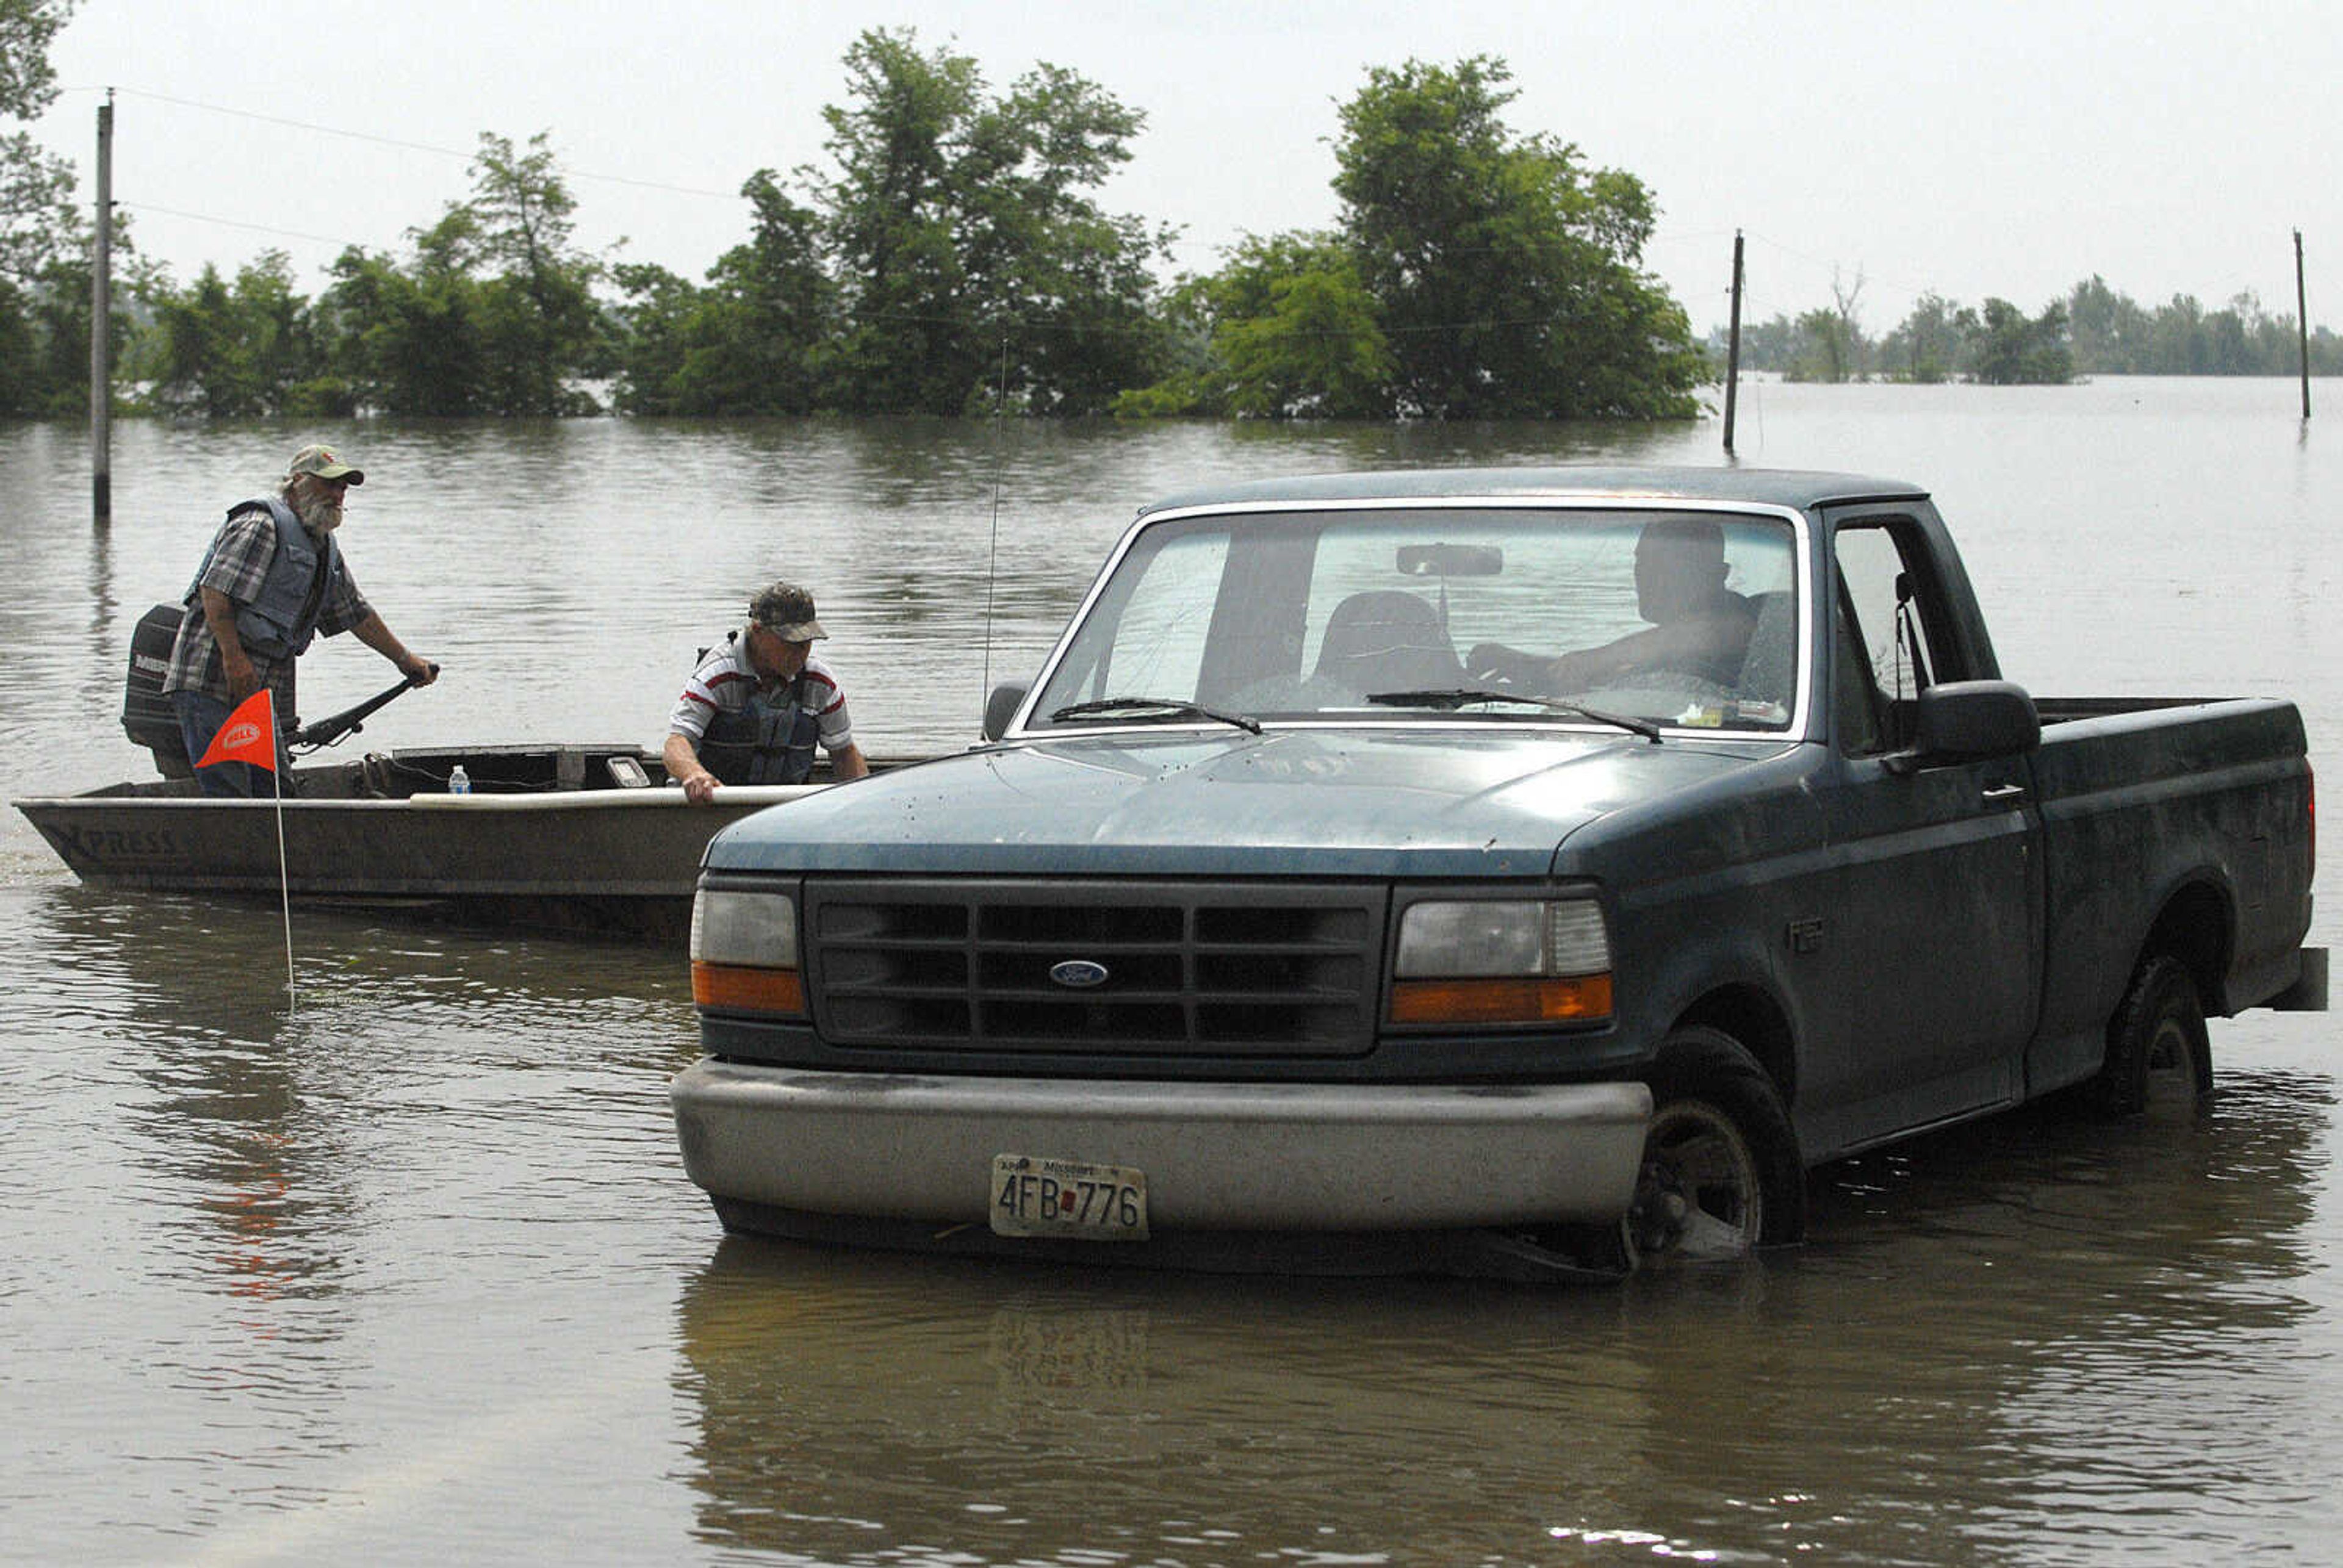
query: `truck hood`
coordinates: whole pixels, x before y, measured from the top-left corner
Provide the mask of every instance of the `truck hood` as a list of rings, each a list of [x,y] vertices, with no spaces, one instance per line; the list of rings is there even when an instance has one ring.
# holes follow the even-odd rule
[[[1091,735],[990,748],[890,770],[737,821],[711,839],[703,862],[709,870],[1093,876],[1540,877],[1549,874],[1559,843],[1578,828],[1628,805],[1645,805],[1782,752],[1782,743],[1554,734],[1393,729],[1277,730],[1265,735]]]

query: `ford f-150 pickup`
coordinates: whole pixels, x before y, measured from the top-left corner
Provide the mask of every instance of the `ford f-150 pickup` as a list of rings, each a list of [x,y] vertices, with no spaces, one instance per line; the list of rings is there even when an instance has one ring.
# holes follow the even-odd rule
[[[2299,714],[2285,700],[2038,699],[2004,677],[1954,542],[1924,489],[1891,480],[1821,473],[1568,468],[1356,474],[1244,484],[1146,507],[1119,541],[1033,683],[994,691],[980,746],[833,789],[731,825],[709,844],[696,900],[690,964],[705,1056],[671,1086],[684,1163],[728,1227],[818,1240],[1207,1267],[1439,1269],[1553,1278],[1724,1256],[1800,1238],[1808,1167],[2053,1093],[2111,1114],[2191,1110],[2212,1083],[2205,1018],[2258,1006],[2324,1007],[2325,950],[2312,949],[2313,787]]]

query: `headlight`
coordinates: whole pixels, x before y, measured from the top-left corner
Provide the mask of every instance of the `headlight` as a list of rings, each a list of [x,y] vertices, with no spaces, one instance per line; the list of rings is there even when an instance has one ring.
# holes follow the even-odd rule
[[[695,894],[689,947],[694,1003],[704,1010],[804,1015],[806,1007],[799,965],[796,900],[788,894],[701,888]]]
[[[1551,900],[1430,900],[1409,906],[1402,916],[1390,1009],[1392,1022],[1473,1024],[1601,1020],[1612,1013],[1611,956],[1601,907],[1589,899]]]

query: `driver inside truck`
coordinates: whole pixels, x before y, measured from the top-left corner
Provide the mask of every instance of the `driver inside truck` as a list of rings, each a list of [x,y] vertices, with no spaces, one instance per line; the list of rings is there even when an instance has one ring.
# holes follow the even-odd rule
[[[1493,676],[1515,685],[1547,692],[1584,691],[1656,671],[1693,677],[1728,688],[1736,685],[1757,617],[1748,598],[1725,587],[1727,568],[1722,527],[1710,519],[1676,518],[1649,523],[1639,536],[1634,557],[1638,613],[1650,626],[1604,645],[1552,657],[1525,652],[1492,641],[1471,648],[1466,666],[1474,676]]]

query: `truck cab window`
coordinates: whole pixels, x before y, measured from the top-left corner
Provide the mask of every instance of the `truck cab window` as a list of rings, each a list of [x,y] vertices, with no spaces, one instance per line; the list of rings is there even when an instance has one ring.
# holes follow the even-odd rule
[[[1844,746],[1855,753],[1893,749],[1905,743],[1912,703],[1931,680],[1936,663],[1919,597],[1923,578],[1915,571],[1890,520],[1842,526],[1835,532],[1833,547],[1839,583],[1835,607],[1833,698]]]
[[[1843,588],[1834,599],[1831,699],[1839,746],[1852,755],[1869,755],[1886,749],[1879,694],[1872,678],[1870,663]]]

